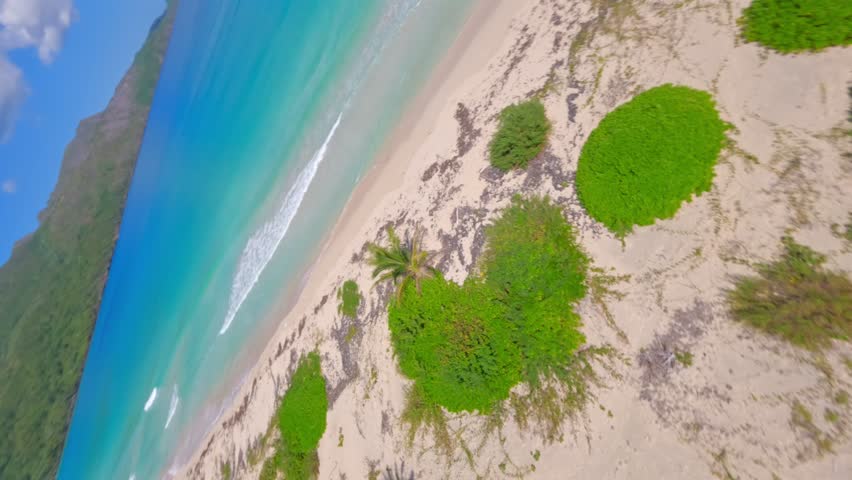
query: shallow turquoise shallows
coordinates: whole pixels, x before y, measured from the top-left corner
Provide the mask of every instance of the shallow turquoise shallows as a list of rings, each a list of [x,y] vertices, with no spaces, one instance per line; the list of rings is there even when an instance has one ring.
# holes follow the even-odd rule
[[[60,468],[61,480],[164,478],[189,455],[218,418],[285,312],[287,298],[298,292],[300,281],[359,178],[365,173],[406,106],[455,37],[469,12],[472,0],[182,0],[133,181]]]

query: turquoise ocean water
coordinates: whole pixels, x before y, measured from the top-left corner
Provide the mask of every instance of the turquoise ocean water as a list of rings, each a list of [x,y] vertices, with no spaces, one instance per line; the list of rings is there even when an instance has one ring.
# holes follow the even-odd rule
[[[470,10],[472,0],[257,0],[181,0],[172,38],[150,116],[63,455],[59,476],[63,479],[162,479],[197,446],[204,431],[213,425],[282,316],[283,300],[297,292],[309,265],[356,184],[368,168],[404,110],[455,37]]]

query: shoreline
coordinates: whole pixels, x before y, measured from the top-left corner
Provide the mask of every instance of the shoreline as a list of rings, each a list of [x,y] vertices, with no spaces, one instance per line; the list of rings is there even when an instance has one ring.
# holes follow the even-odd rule
[[[412,155],[420,146],[420,141],[429,135],[437,117],[449,102],[442,94],[449,94],[456,90],[477,71],[487,67],[490,56],[470,60],[472,49],[500,38],[509,28],[510,22],[519,6],[510,0],[476,0],[458,35],[430,74],[429,78],[405,108],[400,121],[383,144],[368,170],[358,182],[337,219],[326,235],[312,262],[300,273],[297,286],[283,298],[270,314],[279,319],[270,339],[255,342],[262,350],[257,362],[238,374],[239,382],[231,389],[223,389],[224,394],[213,405],[226,403],[213,420],[205,423],[200,439],[191,450],[191,454],[184,460],[177,454],[169,464],[168,473],[180,479],[186,468],[197,460],[204,444],[221,420],[236,413],[240,406],[236,402],[246,394],[248,380],[259,378],[263,360],[271,356],[275,342],[285,334],[321,295],[323,285],[331,284],[336,272],[335,265],[343,252],[352,249],[352,241],[364,228],[364,222],[375,215],[378,205],[398,192],[398,188],[387,188],[395,183],[393,179],[407,172],[413,163]],[[187,432],[186,439],[198,438],[198,430]],[[391,162],[392,158],[407,158],[401,162]]]

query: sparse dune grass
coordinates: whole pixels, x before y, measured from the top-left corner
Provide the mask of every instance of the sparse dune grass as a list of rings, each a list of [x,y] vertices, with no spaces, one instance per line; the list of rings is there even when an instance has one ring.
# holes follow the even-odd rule
[[[849,341],[852,336],[852,283],[846,275],[829,271],[824,268],[826,257],[805,246],[797,244],[792,238],[786,237],[782,239],[785,251],[779,260],[757,266],[758,276],[740,277],[728,295],[731,312],[734,318],[754,328],[784,339],[797,346],[812,350],[820,350],[830,345],[832,339]]]
[[[744,11],[740,21],[744,38],[750,42],[756,42],[783,53],[806,51],[817,51],[828,47],[848,45],[852,44],[852,3],[848,0],[755,0]]]
[[[713,168],[726,141],[725,132],[729,127],[718,115],[713,99],[708,93],[686,87],[667,84],[643,92],[608,114],[591,134],[581,153],[576,179],[579,198],[589,214],[621,238],[631,232],[634,226],[652,225],[657,219],[673,218],[683,202],[710,189],[714,175]]]
[[[489,146],[490,161],[493,166],[503,171],[508,171],[515,168],[523,168],[544,149],[551,126],[542,103],[537,97],[525,102],[508,106],[500,114],[498,130]]]

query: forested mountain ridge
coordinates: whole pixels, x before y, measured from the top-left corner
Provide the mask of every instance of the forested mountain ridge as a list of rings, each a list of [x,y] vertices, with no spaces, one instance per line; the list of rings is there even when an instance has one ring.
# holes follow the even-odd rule
[[[177,8],[177,2],[170,1],[166,11],[152,26],[147,39],[119,84],[105,110],[80,122],[75,136],[66,149],[57,183],[45,209],[39,215],[40,225],[37,230],[17,243],[8,262],[0,268],[0,379],[0,479],[44,479],[56,476],[76,397],[118,233],[124,207]]]

